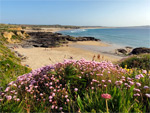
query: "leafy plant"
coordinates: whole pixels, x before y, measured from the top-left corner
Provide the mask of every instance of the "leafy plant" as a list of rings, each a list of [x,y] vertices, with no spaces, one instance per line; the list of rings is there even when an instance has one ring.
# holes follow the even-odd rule
[[[125,68],[126,65],[128,69],[129,68],[136,68],[141,69],[150,70],[150,54],[142,54],[140,55],[134,56],[128,57],[130,58],[124,59],[124,60],[120,62],[120,66],[124,68]]]

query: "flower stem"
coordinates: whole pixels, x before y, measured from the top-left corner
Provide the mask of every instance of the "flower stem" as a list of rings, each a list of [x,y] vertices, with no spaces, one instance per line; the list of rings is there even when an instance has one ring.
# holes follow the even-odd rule
[[[107,113],[109,113],[108,105],[107,100],[106,98],[106,105]]]

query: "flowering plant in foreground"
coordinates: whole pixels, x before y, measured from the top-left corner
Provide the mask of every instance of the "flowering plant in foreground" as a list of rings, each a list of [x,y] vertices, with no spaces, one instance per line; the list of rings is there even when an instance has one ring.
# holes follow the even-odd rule
[[[122,110],[128,109],[127,111],[146,109],[150,106],[149,100],[150,91],[149,76],[144,70],[143,73],[135,73],[134,71],[129,73],[127,70],[122,68],[117,65],[115,65],[110,62],[102,61],[104,62],[87,61],[83,59],[78,61],[74,60],[66,60],[62,63],[58,63],[54,65],[45,66],[36,70],[32,70],[31,73],[25,74],[18,77],[16,81],[10,82],[4,92],[1,92],[0,96],[1,106],[0,106],[3,111],[8,111],[7,107],[10,105],[14,105],[12,109],[15,109],[16,105],[16,112],[20,110],[30,112],[61,112],[61,111],[66,112],[77,112],[79,109],[83,112],[87,111],[89,112],[93,109],[97,111],[106,111],[105,107],[104,102],[101,97],[101,94],[108,93],[111,95],[111,99],[108,104],[109,104],[109,110],[113,112],[117,111],[123,112]],[[121,99],[126,102],[128,103],[122,103],[125,108],[121,107],[119,103]],[[103,95],[102,97],[110,98],[110,95]],[[137,105],[141,104],[142,106],[138,108]],[[94,108],[89,108],[92,106]],[[117,105],[113,105],[117,103]],[[92,98],[92,104],[91,101]],[[136,109],[133,108],[136,107]],[[128,99],[124,100],[123,99]]]
[[[111,99],[111,95],[109,94],[102,94],[101,97],[106,99],[106,105],[107,113],[109,112],[107,100],[110,99]]]
[[[109,94],[102,94],[101,97],[107,99],[111,99],[111,95]]]

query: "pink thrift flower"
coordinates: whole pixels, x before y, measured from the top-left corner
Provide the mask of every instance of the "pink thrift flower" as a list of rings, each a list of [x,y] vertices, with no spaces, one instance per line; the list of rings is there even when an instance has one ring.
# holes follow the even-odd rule
[[[149,89],[149,87],[148,86],[144,86],[144,89]]]
[[[55,95],[55,93],[52,93],[53,98]]]
[[[98,84],[98,86],[101,86],[101,84]]]
[[[5,92],[8,92],[10,88],[11,87],[7,87],[5,90]]]
[[[38,88],[38,86],[33,86],[36,88]]]
[[[18,97],[16,101],[19,102],[20,100]]]
[[[120,80],[119,82],[118,80],[118,84],[122,85],[120,84],[124,83]]]
[[[59,110],[62,110],[64,108],[60,107],[59,106]]]
[[[136,83],[137,86],[141,86],[141,83]]]
[[[105,81],[106,80],[102,80],[103,84]]]
[[[56,92],[56,89],[52,90],[55,92]]]
[[[136,75],[135,78],[138,79],[145,77],[141,74],[138,75]]]
[[[17,85],[15,84],[12,85],[15,87],[17,87]]]
[[[129,85],[126,87],[130,88],[132,86]]]
[[[134,91],[140,92],[140,89],[138,89],[134,88]]]
[[[71,100],[68,99],[65,101],[69,102]]]
[[[125,86],[128,86],[128,83],[124,83]]]
[[[130,85],[134,85],[134,82],[130,81],[129,80]]]
[[[14,96],[13,95],[13,99],[16,99],[18,97]]]
[[[42,92],[41,94],[40,92],[40,96],[43,96]]]
[[[6,97],[8,101],[12,99],[12,96],[6,96]]]
[[[54,97],[50,96],[49,95],[49,99],[52,99]]]
[[[111,83],[111,80],[108,80],[109,83]]]
[[[122,79],[125,79],[124,75],[123,77],[122,75]]]
[[[129,77],[126,78],[130,81],[133,80]]]
[[[67,96],[69,95],[65,95],[65,98],[69,97]]]
[[[53,89],[53,86],[50,86],[49,89]]]
[[[144,77],[143,74],[138,75],[142,78]]]
[[[107,86],[108,85],[104,85],[105,89]]]
[[[111,95],[109,94],[102,94],[101,97],[107,99],[111,99]]]
[[[118,81],[116,81],[115,84],[118,85]]]
[[[145,70],[143,70],[142,73],[145,74],[148,72]]]
[[[73,90],[77,92],[78,90],[78,88],[76,88]]]
[[[134,94],[134,96],[141,96],[139,95],[141,94],[138,93]]]
[[[51,109],[54,109],[55,105],[53,105],[52,104]]]
[[[51,85],[54,83],[50,82],[50,86]]]
[[[58,106],[55,106],[55,109],[58,109]]]
[[[144,94],[149,98],[150,98],[150,94]]]

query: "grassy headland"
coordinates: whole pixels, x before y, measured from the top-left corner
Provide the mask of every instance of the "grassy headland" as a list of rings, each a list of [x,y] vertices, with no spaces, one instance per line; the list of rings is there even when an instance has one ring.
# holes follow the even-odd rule
[[[23,74],[27,73],[31,71],[32,70],[26,67],[21,65],[21,62],[20,58],[17,57],[14,52],[10,50],[7,46],[7,44],[9,44],[8,38],[6,38],[3,36],[4,32],[9,34],[11,32],[15,34],[13,34],[12,38],[12,42],[14,42],[16,40],[21,41],[22,39],[22,37],[14,33],[18,32],[21,32],[16,30],[11,30],[8,28],[15,27],[17,26],[11,25],[13,26],[9,25],[11,26],[4,25],[0,25],[1,30],[0,31],[0,86],[1,90],[4,90],[7,86],[7,84],[13,80],[16,80],[17,77]],[[14,37],[16,38],[13,38]]]

